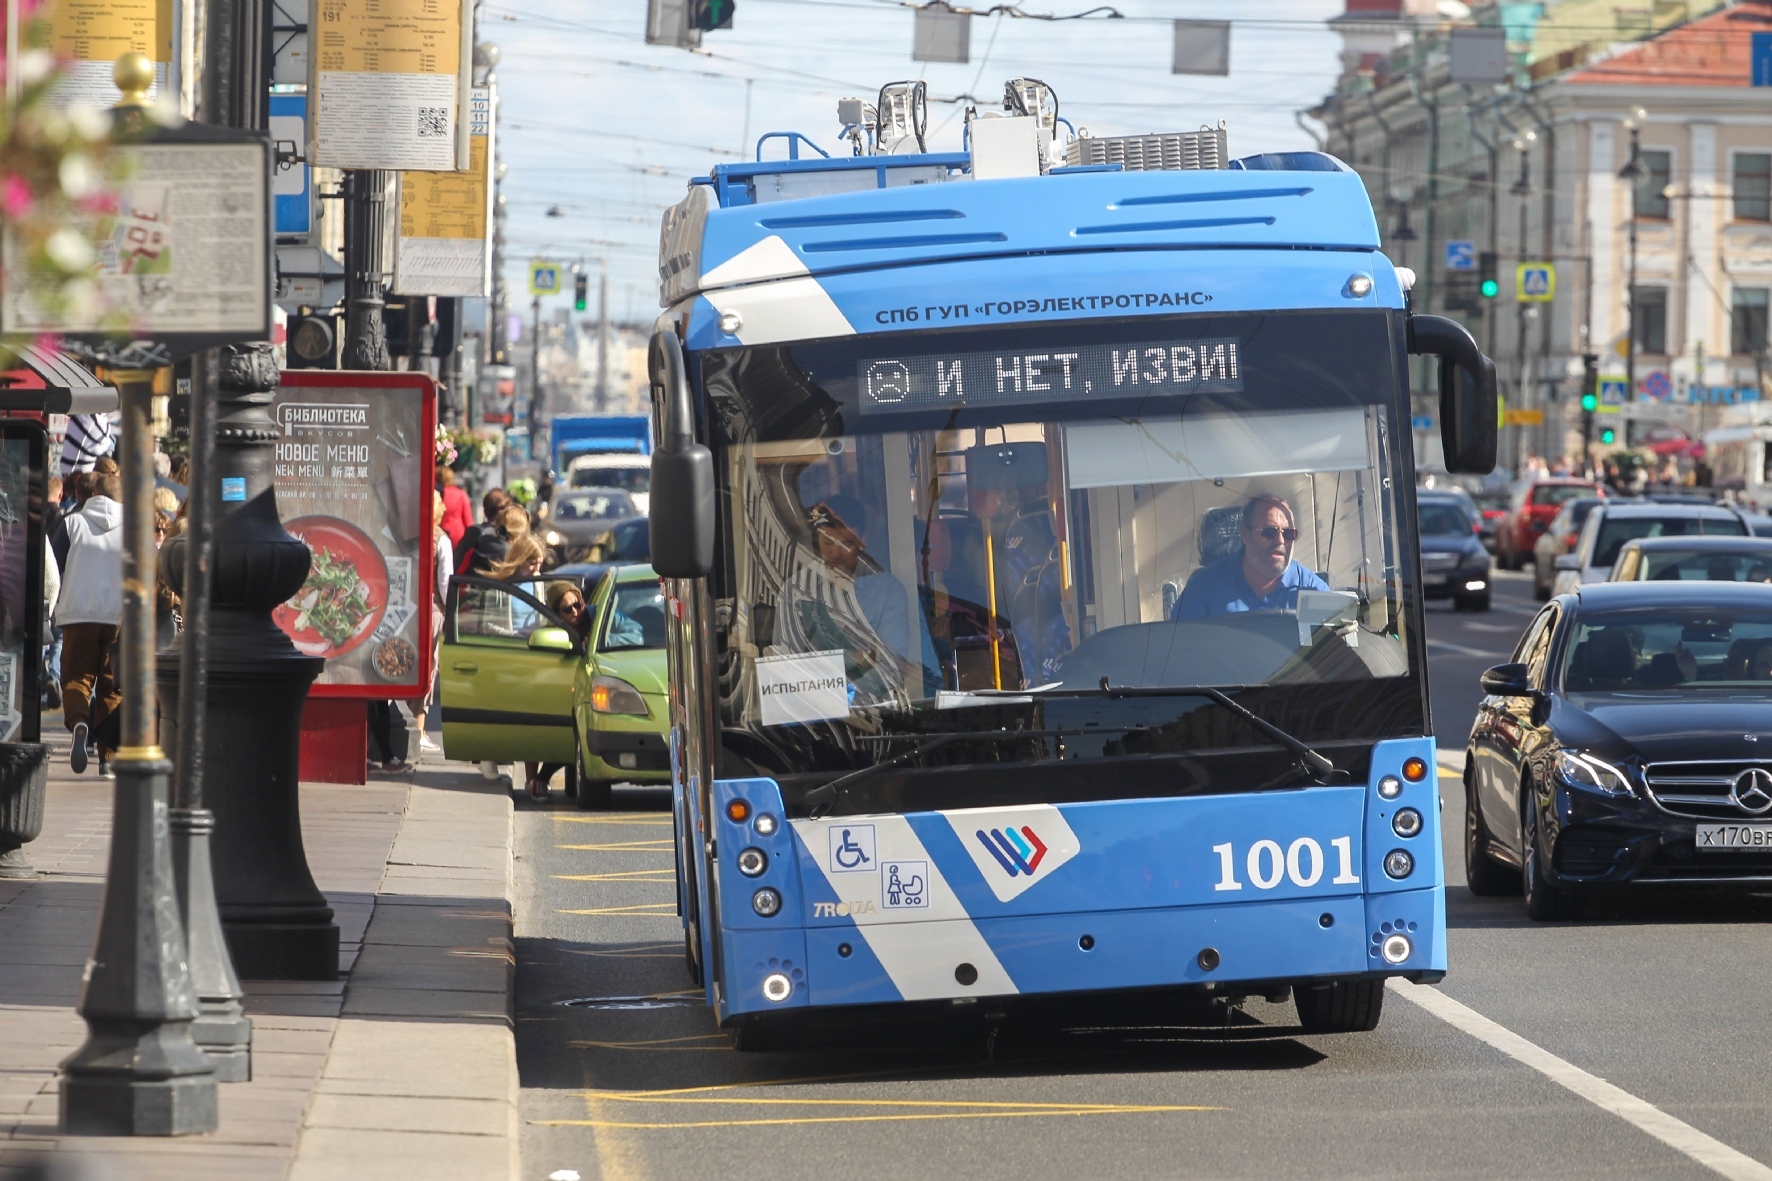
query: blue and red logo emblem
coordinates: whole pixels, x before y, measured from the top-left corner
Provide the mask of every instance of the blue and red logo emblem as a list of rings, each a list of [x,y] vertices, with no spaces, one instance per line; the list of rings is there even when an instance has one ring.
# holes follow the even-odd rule
[[[975,834],[977,838],[1011,877],[1021,874],[1032,878],[1048,851],[1030,825],[1024,825],[1018,830],[1013,825],[1003,829],[977,830]]]

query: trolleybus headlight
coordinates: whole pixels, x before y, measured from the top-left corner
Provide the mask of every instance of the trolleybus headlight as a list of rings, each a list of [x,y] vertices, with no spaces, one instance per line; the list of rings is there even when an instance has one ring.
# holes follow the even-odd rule
[[[1365,274],[1355,274],[1348,279],[1345,286],[1345,290],[1348,296],[1356,298],[1363,298],[1373,290],[1373,280]]]
[[[1402,879],[1407,877],[1413,872],[1413,857],[1406,851],[1399,849],[1389,852],[1384,859],[1383,866],[1385,873],[1393,879]]]
[[[738,311],[729,309],[721,312],[719,319],[719,327],[722,332],[729,335],[735,335],[743,328],[743,318]]]
[[[1412,808],[1403,808],[1398,811],[1393,819],[1393,829],[1400,837],[1409,838],[1421,833],[1423,826],[1423,821],[1420,813]]]
[[[756,891],[753,896],[752,903],[754,912],[762,917],[771,917],[777,914],[781,908],[781,897],[777,891],[772,888],[765,887]]]
[[[792,992],[793,986],[791,979],[785,974],[777,972],[765,977],[762,984],[764,998],[773,1003],[780,1003],[788,999]]]
[[[1383,957],[1388,963],[1399,964],[1408,959],[1412,952],[1412,945],[1410,940],[1402,934],[1392,934],[1385,939],[1381,949]]]
[[[759,849],[751,847],[740,852],[737,857],[737,865],[741,873],[749,877],[756,877],[763,873],[767,865],[766,855]]]
[[[771,836],[777,831],[778,821],[773,815],[765,813],[759,813],[754,822],[754,829],[761,836]]]
[[[1381,797],[1387,799],[1395,799],[1402,792],[1402,783],[1396,776],[1385,776],[1379,781],[1377,790]]]

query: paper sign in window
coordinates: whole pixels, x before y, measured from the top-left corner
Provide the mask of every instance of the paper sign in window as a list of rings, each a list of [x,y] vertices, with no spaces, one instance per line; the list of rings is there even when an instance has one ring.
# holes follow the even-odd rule
[[[846,717],[849,712],[849,691],[843,653],[841,649],[799,654],[764,657],[755,662],[762,725],[772,725],[817,721]]]

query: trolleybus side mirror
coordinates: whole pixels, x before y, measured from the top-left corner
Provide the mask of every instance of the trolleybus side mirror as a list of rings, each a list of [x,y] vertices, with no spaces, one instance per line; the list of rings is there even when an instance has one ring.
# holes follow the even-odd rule
[[[659,409],[660,441],[652,457],[649,510],[650,563],[660,576],[672,578],[702,578],[711,572],[713,564],[715,501],[713,460],[709,448],[695,441],[693,412],[681,345],[674,333],[666,328],[653,334],[649,362],[653,398]]]
[[[1482,353],[1469,332],[1454,320],[1434,315],[1410,315],[1408,322],[1408,348],[1412,355],[1432,354],[1440,358],[1440,413],[1446,469],[1451,473],[1488,474],[1495,467],[1498,439],[1498,409],[1494,363]]]

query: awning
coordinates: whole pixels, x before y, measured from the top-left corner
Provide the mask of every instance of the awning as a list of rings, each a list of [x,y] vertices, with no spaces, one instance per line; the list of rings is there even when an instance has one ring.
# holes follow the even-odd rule
[[[119,408],[116,388],[101,382],[78,361],[60,352],[31,345],[0,344],[0,398],[0,410],[21,410],[62,414],[108,413]]]

